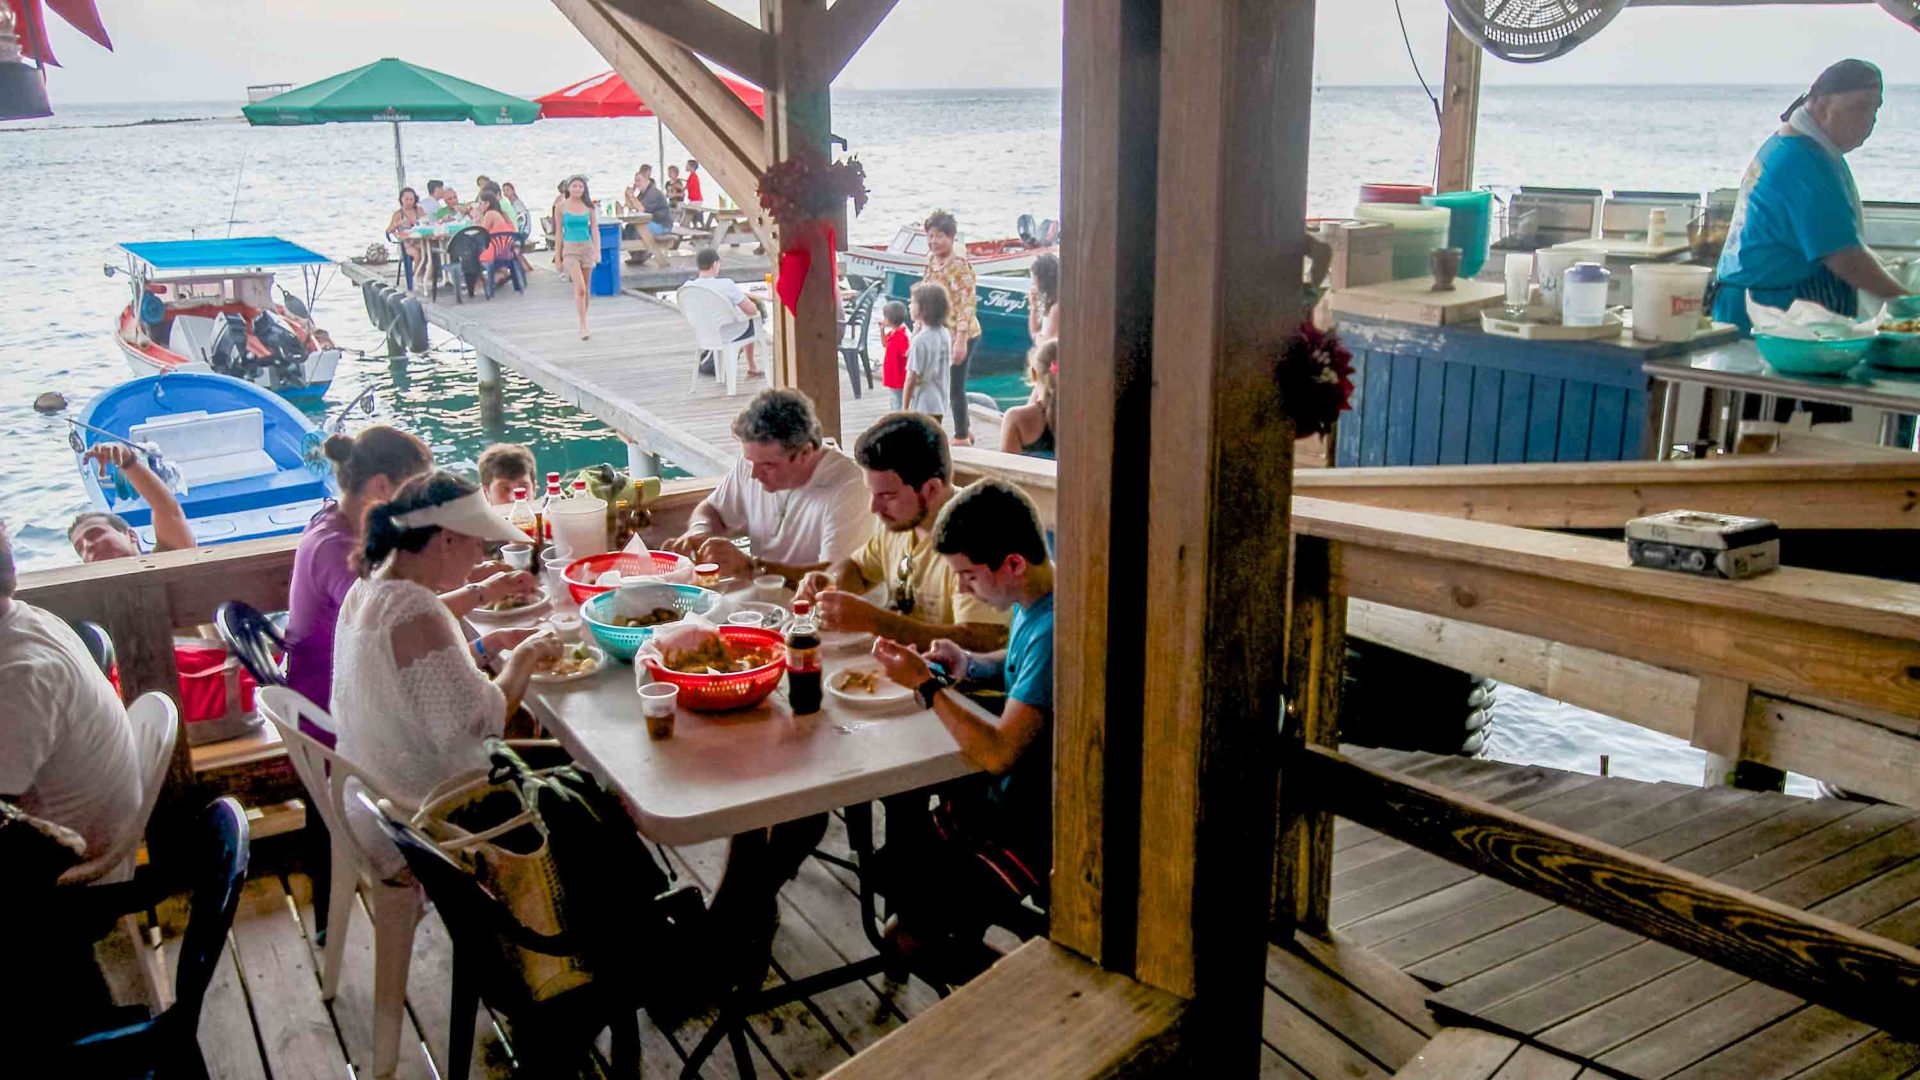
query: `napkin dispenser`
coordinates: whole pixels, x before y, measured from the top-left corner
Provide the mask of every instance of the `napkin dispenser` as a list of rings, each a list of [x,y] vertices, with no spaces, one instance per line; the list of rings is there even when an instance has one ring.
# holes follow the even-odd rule
[[[1772,520],[1685,510],[1678,510],[1630,520],[1625,529],[1630,561],[1637,566],[1731,579],[1749,578],[1774,569],[1779,565],[1779,527]]]

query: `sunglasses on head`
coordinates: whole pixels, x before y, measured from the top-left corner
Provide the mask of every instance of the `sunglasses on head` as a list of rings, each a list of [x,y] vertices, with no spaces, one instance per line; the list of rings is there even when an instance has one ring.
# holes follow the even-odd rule
[[[911,568],[911,555],[902,555],[897,568],[897,578],[892,594],[892,609],[904,616],[911,616],[915,608],[915,600],[910,582]]]

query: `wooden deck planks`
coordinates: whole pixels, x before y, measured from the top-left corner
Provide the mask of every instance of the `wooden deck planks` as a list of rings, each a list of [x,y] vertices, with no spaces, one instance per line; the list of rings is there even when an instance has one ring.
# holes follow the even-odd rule
[[[289,900],[278,876],[255,876],[245,884],[229,942],[250,1001],[254,1003],[253,1016],[259,1039],[274,1080],[336,1080],[347,1075],[347,1063],[331,1019],[319,997],[317,976],[311,964],[309,950],[288,907]]]
[[[427,321],[612,427],[623,436],[696,476],[719,476],[730,468],[739,451],[730,429],[734,417],[766,382],[747,380],[743,371],[733,398],[712,375],[691,383],[697,352],[690,328],[674,307],[662,300],[630,293],[593,299],[588,314],[593,337],[581,341],[575,328],[570,285],[537,261],[524,294],[502,291],[490,302],[482,296],[457,305],[445,288],[438,303],[419,296]],[[856,436],[892,407],[878,380],[880,354],[874,350],[875,385],[856,399],[844,374],[839,382],[843,445],[850,448]],[[975,419],[977,445],[998,447],[998,422]],[[371,273],[367,268],[348,263],[342,268],[356,285]],[[756,364],[771,371],[771,350],[763,344],[756,349]]]
[[[1269,949],[1266,970],[1267,986],[1288,1002],[1330,1028],[1380,1066],[1392,1073],[1410,1060],[1430,1041],[1430,1034],[1400,1019],[1392,1012],[1359,993],[1342,980],[1296,952],[1278,947]],[[1276,1044],[1284,1051],[1286,1044]]]

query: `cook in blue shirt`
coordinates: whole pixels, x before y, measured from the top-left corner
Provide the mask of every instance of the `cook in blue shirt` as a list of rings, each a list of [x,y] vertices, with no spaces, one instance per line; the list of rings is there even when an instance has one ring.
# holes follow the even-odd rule
[[[1745,176],[1717,273],[1720,286],[1713,309],[1714,318],[1750,330],[1746,299],[1784,310],[1796,299],[1809,299],[1845,317],[1858,315],[1857,291],[1888,299],[1907,292],[1884,268],[1863,243],[1861,199],[1844,155],[1861,146],[1872,133],[1884,95],[1880,69],[1860,60],[1845,60],[1830,66],[1782,117],[1785,125],[1761,147]]]

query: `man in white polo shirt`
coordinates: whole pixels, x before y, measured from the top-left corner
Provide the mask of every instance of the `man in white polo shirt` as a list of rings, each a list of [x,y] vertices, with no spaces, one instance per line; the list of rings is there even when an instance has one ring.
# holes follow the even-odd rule
[[[13,598],[16,576],[10,534],[0,524],[0,685],[7,689],[0,697],[0,798],[31,814],[74,830],[86,840],[86,858],[93,858],[122,836],[141,829],[142,783],[131,727],[124,706],[78,636],[62,619]]]
[[[842,450],[826,444],[811,401],[796,389],[769,389],[759,393],[733,423],[732,432],[742,445],[742,458],[693,512],[687,532],[665,546],[700,562],[716,563],[724,574],[739,577],[780,574],[792,585],[803,575],[851,556],[873,529],[862,471]],[[745,535],[751,544],[751,556],[742,552],[727,538]]]

